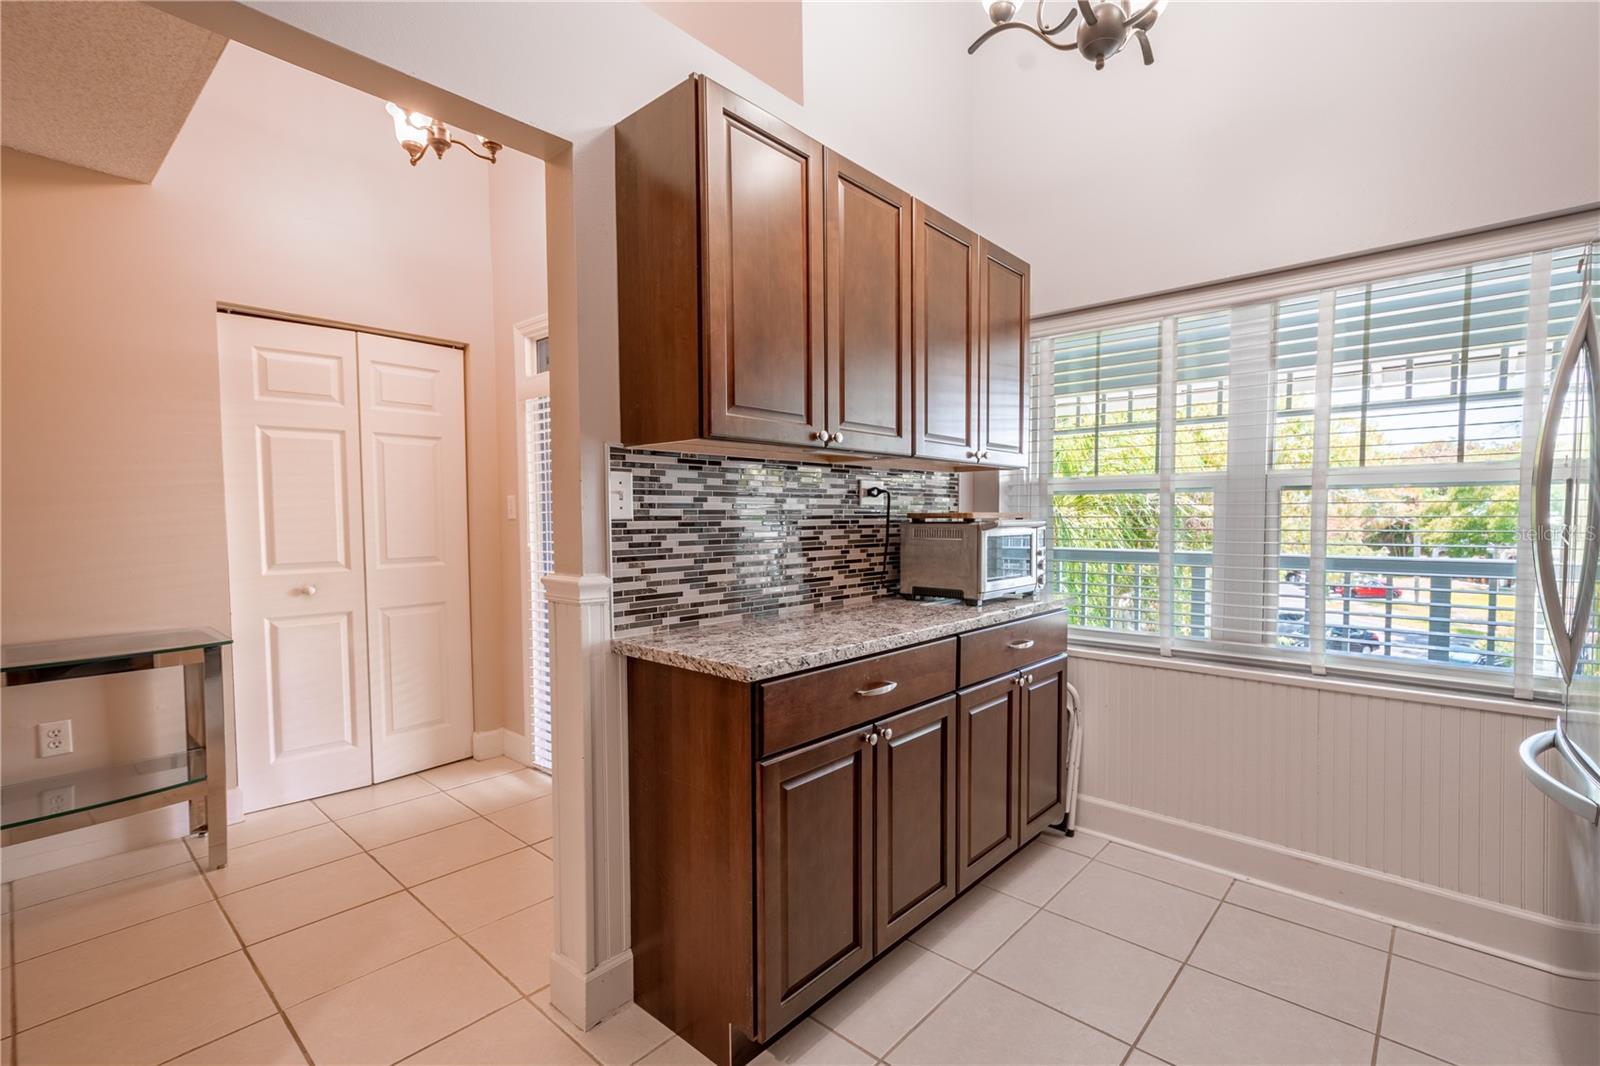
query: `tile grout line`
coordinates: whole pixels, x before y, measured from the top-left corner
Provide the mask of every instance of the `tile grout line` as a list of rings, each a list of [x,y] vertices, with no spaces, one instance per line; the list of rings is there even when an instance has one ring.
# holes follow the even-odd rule
[[[1235,882],[1231,880],[1228,888],[1224,890],[1223,898],[1218,898],[1215,906],[1205,925],[1174,973],[1167,986],[1146,1018],[1122,1059],[1122,1066],[1126,1066],[1162,1007],[1184,971],[1198,946],[1210,928],[1215,918],[1220,912],[1227,893]]]
[[[947,993],[938,1000],[929,1011],[908,1028],[881,1056],[875,1055],[850,1041],[835,1030],[818,1021],[827,1031],[867,1054],[877,1062],[888,1062],[890,1055],[915,1033],[918,1028],[973,978],[978,975],[976,970],[968,970],[965,976]]]
[[[262,988],[266,993],[276,1012],[282,1019],[291,1036],[308,1062],[313,1061],[303,1041],[288,1017],[287,1012],[279,1000],[277,995],[265,978],[250,950],[251,945],[247,945],[244,941],[222,901],[223,895],[232,895],[281,880],[302,873],[321,868],[352,857],[356,854],[363,854],[372,859],[386,875],[390,876],[399,886],[395,891],[387,893],[372,900],[368,900],[317,919],[317,921],[343,914],[372,902],[376,902],[402,893],[411,895],[411,888],[417,886],[407,886],[400,883],[398,878],[394,878],[392,873],[381,862],[373,856],[371,851],[354,838],[338,824],[338,820],[328,817],[325,812],[315,805],[314,799],[300,802],[309,802],[323,817],[323,821],[293,829],[254,841],[243,847],[247,848],[257,844],[281,838],[307,829],[311,829],[323,824],[335,825],[345,837],[351,840],[358,850],[354,853],[337,858],[324,863],[320,863],[276,877],[237,890],[233,893],[219,893],[206,874],[201,858],[188,846],[192,835],[186,834],[173,840],[183,848],[183,858],[169,865],[158,867],[152,870],[143,871],[126,878],[120,878],[73,893],[69,893],[32,905],[38,906],[90,892],[141,877],[187,865],[195,870],[210,896],[210,900],[175,909],[137,922],[131,923],[72,944],[63,945],[48,952],[43,952],[24,961],[33,961],[61,951],[91,943],[97,939],[166,918],[191,910],[210,905],[216,906],[234,939],[237,946],[235,950],[244,955],[253,972]],[[44,1021],[34,1026],[29,1027],[30,1031],[39,1027],[99,1005],[119,997],[144,988],[179,974],[184,973],[226,957],[234,952],[228,951],[179,970],[153,978],[140,984],[87,1004],[73,1010]],[[460,940],[466,947],[485,962],[497,976],[506,981],[518,998],[527,998],[510,979],[506,977],[474,948],[466,939],[464,934],[456,932],[450,925],[437,915],[418,898],[412,894],[412,899],[420,905],[425,912],[440,922],[451,935],[448,939],[439,944],[448,943],[450,939]],[[9,905],[6,913],[10,919],[7,938],[8,956],[12,964],[8,968],[13,970],[13,978],[10,982],[7,999],[13,1021],[17,1018],[15,1007],[17,992],[17,984],[15,978],[15,968],[16,962],[14,949],[15,939],[15,912]],[[470,865],[460,869],[468,869],[472,867],[515,852],[524,848],[537,852],[533,845],[516,838],[514,833],[509,835],[518,840],[518,847],[511,850]],[[19,1056],[19,1041],[15,1038],[20,1035],[21,1030],[16,1030],[9,1038],[12,1044],[9,1066],[16,1066]],[[473,820],[481,820],[495,826],[488,816],[467,805],[462,804],[472,811],[472,817],[451,825],[464,824]],[[306,928],[316,922],[308,922],[265,938],[257,943],[262,943],[293,931]],[[515,770],[507,770],[456,787],[464,787],[516,772]],[[265,1018],[253,1020],[246,1025],[221,1036],[215,1039],[222,1039],[260,1022]],[[513,912],[515,914],[545,902],[545,900],[539,900]],[[425,833],[421,833],[406,837],[388,843],[397,843],[425,835]],[[178,1053],[178,1058],[206,1045],[202,1044]],[[430,782],[426,782],[438,793],[447,795],[450,790],[440,789]],[[10,895],[13,891],[13,885],[10,881],[1,886]],[[430,948],[425,948],[420,951],[411,953],[403,958],[410,958]],[[432,878],[425,882],[419,882],[418,885],[429,883],[440,878]],[[479,1018],[467,1024],[473,1024],[483,1019]],[[549,856],[540,855],[550,862]],[[339,987],[352,982],[343,982]],[[388,804],[388,808],[399,804]],[[448,872],[439,877],[449,876]],[[380,807],[373,810],[380,810],[386,808]],[[204,1043],[208,1044],[215,1041],[211,1040]],[[429,947],[438,947],[438,943]],[[450,828],[450,826],[444,826],[439,828]],[[360,979],[352,977],[352,981]],[[8,902],[14,902],[14,898]],[[587,1050],[583,1049],[587,1055]]]
[[[1373,1033],[1372,1049],[1370,1066],[1377,1066],[1378,1051],[1381,1040],[1382,1024],[1394,954],[1394,947],[1397,931],[1391,927],[1388,949],[1380,994],[1380,1003]]]
[[[578,1045],[578,1050],[591,1058],[596,1063],[600,1063],[600,1057],[579,1042],[578,1037],[571,1036],[570,1032],[566,1032],[565,1026],[572,1023],[561,1016],[554,1004],[550,1005],[549,1011],[532,1001],[534,996],[538,996],[538,992],[531,992],[526,996],[521,997],[523,1001],[535,1010],[559,1032],[574,1044]],[[653,1055],[672,1041],[672,1037],[677,1036],[677,1032],[673,1032],[668,1029],[667,1036],[660,1044],[651,1045],[650,1050],[629,1061],[629,1066]],[[593,1027],[597,1029],[619,1013],[622,1012],[613,1012],[603,1018]],[[579,1032],[590,1032],[590,1029],[579,1029]],[[629,1000],[630,1004],[635,1000]],[[654,1021],[653,1015],[650,1021]],[[625,1006],[622,1010],[626,1010]]]
[[[16,914],[35,908],[78,896],[142,877],[168,870],[194,862],[194,857],[184,845],[186,837],[180,837],[163,843],[177,843],[183,850],[183,858],[168,864],[156,867],[125,877],[120,877],[92,886],[56,896],[27,905],[19,910],[14,908],[6,912],[12,917],[14,927]],[[138,851],[154,849],[164,845],[151,845],[149,849],[136,849],[132,852],[124,852],[118,854],[134,854]]]
[[[20,1059],[20,1033],[17,1029],[17,997],[16,948],[15,940],[16,928],[14,883],[8,883],[3,886],[6,897],[6,913],[8,917],[6,933],[6,953],[7,967],[10,971],[4,1009],[8,1010],[12,1031],[7,1038],[10,1043],[7,1066],[18,1066]]]
[[[278,998],[253,956],[249,951],[222,902],[221,897],[201,869],[201,877],[212,895],[214,904],[222,915],[260,986],[273,1006],[306,1063],[311,1063],[315,1061]],[[202,1044],[188,1050],[193,1051],[206,1045]],[[196,858],[194,862],[198,868],[200,861]]]

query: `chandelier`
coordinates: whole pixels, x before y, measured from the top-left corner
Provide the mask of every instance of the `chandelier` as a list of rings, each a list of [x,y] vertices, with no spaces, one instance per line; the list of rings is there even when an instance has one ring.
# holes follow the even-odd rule
[[[1047,26],[1044,17],[1044,0],[1037,0],[1036,25],[1014,20],[1021,0],[979,0],[994,26],[977,38],[967,50],[971,55],[989,39],[1006,30],[1021,29],[1031,33],[1053,48],[1064,51],[1076,50],[1102,70],[1107,59],[1121,51],[1131,37],[1138,41],[1146,65],[1153,64],[1154,58],[1147,32],[1167,5],[1167,0],[1149,0],[1141,7],[1135,7],[1136,0],[1102,0],[1093,4],[1088,0],[1080,0],[1057,25]],[[1055,40],[1082,15],[1074,38],[1065,44]]]
[[[409,155],[411,165],[416,166],[430,147],[441,160],[450,146],[459,145],[472,154],[493,164],[503,144],[480,137],[475,137],[484,151],[475,150],[468,142],[456,138],[451,130],[441,121],[417,112],[407,112],[392,102],[387,102],[386,110],[393,120],[395,137]]]

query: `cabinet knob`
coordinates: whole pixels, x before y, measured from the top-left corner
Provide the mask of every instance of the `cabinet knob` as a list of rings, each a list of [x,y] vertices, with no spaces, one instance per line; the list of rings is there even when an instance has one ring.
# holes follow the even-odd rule
[[[983,450],[976,455],[979,460],[985,460],[989,457],[989,453],[987,450]]]
[[[979,458],[979,452],[974,450],[970,450],[965,453],[967,458],[975,459]]]
[[[317,587],[313,584],[308,584],[303,586],[299,587],[294,590],[296,594],[302,595],[308,597],[312,597],[316,595],[317,591]]]
[[[833,443],[842,443],[843,439],[843,434],[839,430],[832,433],[831,439]]]
[[[826,444],[830,441],[830,434],[826,432],[813,430],[810,434],[810,439]]]
[[[879,741],[879,734],[874,731],[862,735],[863,741],[871,746],[876,746]]]
[[[892,728],[886,728],[881,729],[881,735],[883,740],[886,741],[892,740],[893,734]]]

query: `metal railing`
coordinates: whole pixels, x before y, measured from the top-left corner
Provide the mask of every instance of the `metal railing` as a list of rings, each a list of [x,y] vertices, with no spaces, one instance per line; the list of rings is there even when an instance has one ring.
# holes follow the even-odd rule
[[[1373,556],[1329,556],[1325,562],[1324,643],[1329,653],[1375,655],[1447,665],[1510,670],[1515,639],[1515,560],[1505,559],[1464,559]],[[1069,620],[1075,625],[1121,632],[1158,634],[1160,614],[1159,553],[1153,550],[1056,548],[1051,551],[1051,586],[1068,600]],[[1237,631],[1240,613],[1248,614],[1262,644],[1288,649],[1309,648],[1311,613],[1303,582],[1311,569],[1308,555],[1278,555],[1276,572],[1262,568],[1260,595],[1230,614],[1227,628]],[[1173,572],[1171,618],[1173,637],[1208,639],[1213,621],[1216,581],[1210,552],[1172,552]]]

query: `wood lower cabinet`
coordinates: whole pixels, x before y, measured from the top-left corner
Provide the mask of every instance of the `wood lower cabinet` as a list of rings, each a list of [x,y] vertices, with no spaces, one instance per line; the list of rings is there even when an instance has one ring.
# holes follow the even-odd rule
[[[951,696],[886,719],[877,725],[881,738],[876,748],[876,899],[875,952],[882,953],[953,899],[957,891],[956,848],[957,698]]]
[[[958,768],[957,804],[960,846],[958,869],[959,887],[964,890],[1015,851],[1021,841],[1017,805],[1023,694],[1018,675],[1010,675],[959,693]]]
[[[737,1066],[1064,813],[1065,656],[1057,656],[953,692],[957,676],[967,676],[967,648],[978,664],[995,661],[996,649],[1034,640],[1036,647],[1064,647],[1066,616],[1056,613],[749,685],[637,659],[628,661],[630,830],[635,999],[714,1062]]]
[[[1066,802],[1066,770],[1064,757],[1069,721],[1066,682],[1066,656],[1025,669],[1020,687],[1024,696],[1021,718],[1019,772],[1021,843],[1026,843],[1060,818]]]
[[[621,439],[629,446],[732,442],[776,446],[786,454],[828,452],[925,459],[958,467],[1022,465],[1026,457],[1028,266],[975,233],[710,80],[696,75],[615,126]]]
[[[878,741],[870,730],[853,732],[761,763],[758,771],[760,804],[756,883],[760,921],[757,945],[763,1029],[780,1030],[863,966],[873,956],[874,779]]]

